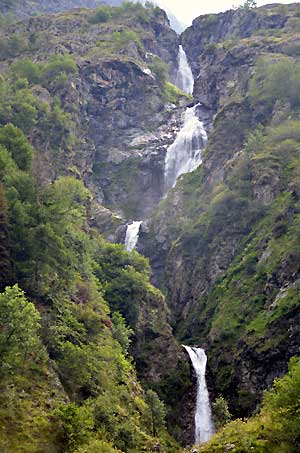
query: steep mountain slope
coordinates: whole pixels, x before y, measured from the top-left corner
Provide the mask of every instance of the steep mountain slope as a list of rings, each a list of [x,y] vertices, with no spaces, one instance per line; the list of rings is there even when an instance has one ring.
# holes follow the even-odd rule
[[[99,235],[99,230],[112,240],[122,220],[99,202],[109,204],[98,181],[97,164],[101,170],[113,160],[107,155],[114,155],[116,162],[110,173],[119,171],[123,161],[137,155],[137,149],[128,145],[151,127],[167,128],[168,118],[178,116],[174,102],[187,98],[167,82],[167,66],[153,50],[170,62],[177,57],[177,36],[170,28],[164,11],[128,4],[118,8],[106,8],[104,20],[99,11],[84,10],[53,16],[40,16],[1,29],[0,196],[0,229],[1,291],[0,300],[1,398],[0,449],[6,452],[73,451],[81,448],[85,451],[177,451],[177,445],[164,428],[166,409],[153,390],[143,390],[136,374],[146,387],[156,387],[176,365],[181,355],[168,321],[169,315],[164,296],[149,283],[150,271],[147,261],[135,253],[126,253],[122,245],[107,244]],[[139,150],[138,163],[145,158]],[[123,200],[118,200],[117,208],[121,210]],[[168,143],[173,135],[168,133],[165,139]]]
[[[179,38],[171,28],[165,13],[157,7],[127,4],[113,8],[107,6],[28,18],[21,22],[4,26],[0,30],[0,250],[0,320],[4,327],[0,329],[0,379],[2,394],[0,444],[5,453],[20,452],[175,452],[180,449],[165,430],[166,402],[168,429],[183,444],[193,444],[195,381],[188,360],[179,343],[203,345],[209,357],[208,382],[212,397],[225,396],[234,416],[249,416],[260,402],[263,390],[287,371],[289,358],[299,354],[299,303],[300,259],[299,253],[300,75],[299,52],[300,4],[237,10],[198,18]],[[165,188],[164,174],[166,153],[183,124],[183,113],[188,106],[197,122],[199,116],[210,135],[200,168],[182,177],[163,199]],[[266,418],[268,431],[272,423],[270,404],[249,426],[236,421],[224,434],[212,441],[212,451],[231,451],[226,442],[251,430],[250,441],[239,451],[247,452],[272,436],[262,434],[261,420]],[[177,70],[179,42],[184,47],[195,77],[193,99],[172,85]],[[135,252],[127,253],[121,244],[129,219],[144,219],[137,249],[150,259],[153,275],[146,259]],[[292,394],[297,394],[298,365],[292,362],[290,376]],[[299,434],[296,427],[280,445],[286,451]],[[297,407],[283,404],[275,421],[281,426],[284,411],[298,411]],[[278,452],[268,445],[257,451]]]
[[[159,285],[167,289],[167,297],[177,334],[184,341],[204,345],[208,349],[209,363],[216,394],[222,394],[228,398],[235,414],[246,415],[255,409],[263,389],[270,386],[275,376],[280,376],[286,371],[289,357],[299,354],[299,238],[297,233],[299,217],[299,141],[299,66],[298,62],[299,4],[284,6],[280,5],[250,10],[239,10],[213,16],[199,17],[181,37],[197,78],[195,83],[194,94],[210,112],[211,122],[208,146],[203,157],[203,164],[196,172],[183,178],[160,206],[145,230],[141,248],[150,259]]]
[[[34,145],[44,151],[38,154],[36,163],[37,171],[43,180],[51,180],[63,173],[78,174],[92,190],[99,202],[125,216],[141,217],[158,202],[162,191],[163,158],[166,144],[170,143],[177,127],[178,114],[173,103],[178,101],[180,94],[166,82],[167,69],[159,57],[167,64],[171,75],[175,72],[178,47],[178,40],[175,32],[171,30],[165,13],[157,8],[149,8],[148,12],[140,5],[111,9],[112,14],[103,21],[100,14],[88,10],[54,16],[41,16],[3,29],[1,45],[2,70],[6,68],[5,60],[31,59],[40,65],[52,54],[64,54],[75,57],[76,66],[69,68],[67,80],[42,81],[37,85],[34,77],[30,82],[29,90],[45,104],[51,104],[51,98],[59,98],[62,110],[66,113],[65,120],[55,155],[48,149],[47,140],[42,139]],[[145,201],[141,201],[137,194],[144,191]],[[123,191],[131,192],[128,198]],[[38,134],[32,134],[36,142]]]

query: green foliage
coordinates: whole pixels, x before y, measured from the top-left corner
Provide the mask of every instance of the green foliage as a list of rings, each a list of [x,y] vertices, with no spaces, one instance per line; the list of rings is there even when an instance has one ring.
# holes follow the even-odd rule
[[[92,24],[99,24],[108,22],[117,19],[124,18],[132,18],[136,17],[140,21],[144,23],[150,23],[150,18],[149,13],[153,12],[157,12],[158,8],[154,6],[151,2],[146,2],[144,6],[140,3],[124,1],[119,6],[115,7],[111,7],[106,5],[99,7],[93,15],[89,17],[89,22]]]
[[[300,64],[296,61],[287,57],[284,57],[279,60],[275,61],[265,58],[261,58],[258,62],[256,66],[255,74],[251,82],[249,93],[251,101],[254,105],[260,102],[264,102],[273,105],[276,100],[290,103],[292,107],[299,107],[300,103]]]
[[[25,360],[28,354],[32,354],[34,350],[39,343],[37,332],[39,328],[39,324],[40,316],[33,304],[27,300],[23,291],[19,289],[18,285],[6,288],[5,292],[0,294],[0,353],[1,373],[10,371],[14,372],[16,368]]]
[[[93,24],[104,23],[108,21],[112,18],[112,11],[113,11],[111,7],[107,5],[104,5],[104,6],[97,8],[95,13],[89,18],[89,22]]]
[[[67,55],[62,55],[58,54],[51,57],[50,58],[46,65],[43,66],[41,72],[41,81],[42,85],[50,88],[59,89],[65,86],[69,76],[75,75],[79,74],[75,60],[71,56]]]
[[[91,408],[84,406],[79,407],[73,403],[71,403],[58,407],[53,414],[54,420],[54,424],[56,425],[57,435],[57,441],[63,448],[65,452],[71,452],[86,442],[87,438],[91,436],[94,425],[93,415]]]
[[[187,98],[188,99],[192,99],[192,97],[187,94],[183,92],[174,85],[172,83],[165,81],[164,95],[167,101],[176,104],[178,104],[179,101],[183,96]]]
[[[118,32],[114,32],[112,35],[112,40],[117,50],[120,50],[127,47],[132,42],[136,44],[138,48],[143,48],[143,45],[141,39],[137,33],[135,31],[131,30],[123,30],[125,31]]]
[[[19,55],[25,50],[26,50],[27,44],[25,40],[24,41],[24,37],[17,33],[12,33],[7,39],[5,38],[1,38],[0,41],[0,60],[5,60],[3,59],[15,57]]]
[[[21,60],[11,66],[10,73],[13,81],[18,81],[18,79],[26,79],[30,85],[38,83],[47,88],[57,90],[65,87],[69,77],[78,75],[78,69],[75,61],[71,56],[67,55],[58,54],[50,57],[46,63],[34,63],[30,60]]]
[[[75,453],[121,453],[121,451],[114,448],[112,444],[106,441],[100,440],[92,440],[86,445],[82,447],[75,451]]]
[[[3,291],[6,286],[11,283],[12,277],[12,268],[10,258],[10,254],[8,242],[8,222],[7,203],[4,191],[4,188],[2,184],[0,184],[0,267],[1,271],[0,276],[0,291]]]
[[[251,154],[259,153],[264,147],[265,141],[266,143],[266,138],[264,134],[264,128],[260,125],[255,131],[250,133],[248,137],[247,142],[245,145],[244,149],[246,153]]]
[[[300,364],[299,359],[292,359],[290,363],[288,374],[281,379],[275,380],[273,389],[265,394],[263,406],[258,416],[252,418],[248,421],[237,420],[227,425],[206,445],[199,449],[199,452],[206,453],[218,453],[222,451],[230,444],[232,451],[243,453],[249,453],[253,451],[260,453],[277,453],[281,452],[292,453],[296,453],[299,449],[298,441],[300,433],[299,413],[300,409]]]
[[[149,407],[149,409],[151,416],[152,432],[153,436],[157,436],[159,430],[164,424],[165,423],[166,411],[165,407],[162,401],[161,402],[158,396],[153,390],[150,389],[146,391],[146,397],[145,399]]]
[[[242,9],[248,10],[250,9],[257,8],[257,4],[256,0],[247,0],[239,7]]]
[[[163,87],[164,87],[167,81],[168,71],[167,65],[166,64],[162,59],[155,55],[154,55],[150,64],[149,63],[149,67],[151,71],[155,76],[158,83]]]
[[[112,331],[113,337],[121,344],[124,354],[127,354],[131,343],[131,339],[129,338],[133,335],[133,330],[126,326],[126,324],[125,320],[122,315],[118,312],[114,312],[112,315],[112,323],[113,321]]]
[[[30,84],[36,84],[40,82],[41,74],[41,66],[35,63],[34,63],[30,60],[21,60],[11,65],[10,70],[12,77],[15,79],[19,78],[23,79],[27,79]]]
[[[34,152],[32,146],[28,143],[27,139],[20,129],[10,124],[0,128],[0,145],[6,148],[18,166],[20,170],[30,170],[33,156]]]
[[[219,429],[226,425],[232,419],[232,415],[230,414],[227,401],[222,397],[218,397],[212,404],[212,409],[216,428]]]

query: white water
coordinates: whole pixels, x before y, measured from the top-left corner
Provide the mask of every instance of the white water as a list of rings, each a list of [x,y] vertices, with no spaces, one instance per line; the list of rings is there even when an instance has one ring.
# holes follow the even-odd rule
[[[214,433],[214,427],[211,410],[205,375],[206,370],[207,358],[204,350],[200,348],[184,346],[189,355],[196,373],[197,379],[197,397],[195,417],[195,444],[197,445],[209,441]]]
[[[177,179],[183,174],[194,171],[202,162],[201,153],[207,141],[207,134],[202,123],[196,115],[197,104],[193,107],[189,108],[185,111],[184,122],[182,129],[179,132],[173,144],[168,148],[165,160],[165,173],[164,177],[165,181],[165,192],[175,186]]]
[[[142,221],[134,221],[134,222],[128,225],[127,227],[125,241],[126,251],[130,251],[134,250],[137,244],[139,237],[140,228],[142,223]]]
[[[190,66],[188,62],[186,54],[182,46],[180,44],[179,48],[178,57],[178,69],[176,77],[176,83],[175,81],[176,86],[186,93],[191,94],[193,93],[194,83],[194,79],[192,71]]]

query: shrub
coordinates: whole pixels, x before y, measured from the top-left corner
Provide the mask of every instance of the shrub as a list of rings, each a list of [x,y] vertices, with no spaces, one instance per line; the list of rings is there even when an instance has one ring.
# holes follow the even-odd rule
[[[42,67],[41,75],[42,83],[44,86],[48,87],[49,85],[55,88],[58,88],[65,85],[69,75],[77,75],[78,71],[77,66],[75,60],[71,56],[67,55],[56,55],[51,57],[48,63]]]
[[[288,102],[294,107],[298,107],[300,104],[300,63],[293,60],[287,57],[285,57],[278,61],[274,61],[263,58],[259,60],[256,66],[255,74],[250,84],[250,88],[249,93],[251,102],[255,104],[261,101],[268,103],[272,105],[278,100]]]
[[[141,40],[139,36],[135,31],[131,30],[126,30],[119,32],[115,32],[112,34],[112,38],[113,42],[118,50],[120,50],[127,47],[131,42],[134,42],[139,48],[143,48],[143,45]]]
[[[212,405],[212,408],[214,416],[215,425],[217,429],[221,428],[222,427],[230,421],[232,417],[229,411],[227,401],[222,397],[218,397]]]
[[[23,78],[27,79],[30,84],[36,84],[40,82],[41,73],[41,69],[40,65],[34,63],[30,60],[21,60],[11,66],[10,70],[11,74],[14,79],[21,78]]]
[[[167,80],[168,73],[168,69],[167,65],[162,59],[155,55],[155,56],[152,57],[152,61],[149,65],[150,71],[154,74],[157,81],[161,86],[164,86]]]
[[[5,292],[0,294],[0,323],[1,327],[0,334],[0,371],[10,369],[11,366],[16,366],[20,360],[24,360],[27,354],[31,353],[38,343],[38,338],[37,333],[39,326],[39,314],[32,303],[27,300],[23,291],[16,284],[15,286],[6,288]]]
[[[113,16],[111,7],[106,5],[104,6],[97,8],[96,12],[89,18],[89,22],[92,24],[104,23],[109,21],[112,17]]]

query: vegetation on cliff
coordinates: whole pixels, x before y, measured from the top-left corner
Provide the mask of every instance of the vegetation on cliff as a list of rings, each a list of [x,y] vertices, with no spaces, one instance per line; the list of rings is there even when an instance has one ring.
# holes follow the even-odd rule
[[[162,341],[177,350],[168,321],[168,314],[163,295],[150,284],[149,263],[135,252],[127,253],[122,245],[108,244],[90,224],[95,203],[93,195],[80,179],[82,169],[79,162],[88,146],[81,133],[86,125],[79,115],[80,103],[73,95],[81,69],[77,56],[60,53],[47,57],[43,33],[26,34],[21,25],[17,32],[4,30],[1,41],[1,60],[14,59],[2,73],[0,84],[0,241],[1,290],[0,299],[1,410],[0,415],[0,450],[6,452],[104,452],[177,451],[177,445],[167,433],[165,426],[166,408],[152,389],[143,390],[137,376],[132,354],[137,362],[139,374],[149,386],[157,377],[161,355],[154,346]],[[118,21],[152,21],[152,7],[145,8],[127,3],[114,11]],[[107,54],[111,60],[130,43],[143,47],[137,32],[123,30],[112,34],[112,48]],[[84,23],[93,28],[89,19],[99,12],[83,13]],[[44,165],[47,160],[55,171],[46,178]],[[136,66],[141,76],[144,63],[137,58]],[[155,88],[159,92],[164,89],[165,79]],[[130,67],[129,59],[124,58],[125,64]]]
[[[300,424],[299,419],[300,402],[299,398],[300,384],[300,364],[299,359],[294,359],[290,362],[288,374],[283,378],[276,380],[272,389],[265,393],[262,407],[258,415],[248,420],[237,420],[229,424],[218,433],[208,444],[196,451],[203,453],[220,453],[226,451],[234,453],[248,453],[254,451],[258,453],[296,453],[299,449]]]
[[[31,172],[31,164],[34,151],[21,130],[9,123],[0,129],[1,195],[1,286],[6,288],[0,296],[1,409],[0,446],[4,452],[74,451],[82,445],[83,451],[111,451],[115,448],[124,451],[152,451],[161,441],[165,448],[176,448],[164,433],[161,404],[156,394],[148,398],[140,386],[128,351],[133,330],[126,325],[138,316],[143,317],[137,300],[128,300],[128,305],[122,306],[113,302],[106,275],[113,273],[124,277],[124,292],[135,286],[140,289],[143,283],[144,298],[151,298],[148,309],[155,303],[159,309],[160,326],[164,307],[163,296],[149,284],[149,268],[147,262],[136,254],[127,254],[122,246],[107,244],[88,225],[88,208],[91,195],[81,182],[71,177],[58,178],[52,185],[39,184]],[[106,250],[117,257],[118,264],[106,258]],[[114,316],[109,315],[108,300]],[[150,327],[156,319],[153,313]],[[156,438],[161,432],[163,441]],[[128,263],[135,267],[131,272]],[[11,282],[19,285],[5,286]],[[127,317],[127,323],[119,311]],[[136,317],[129,316],[132,311]]]

